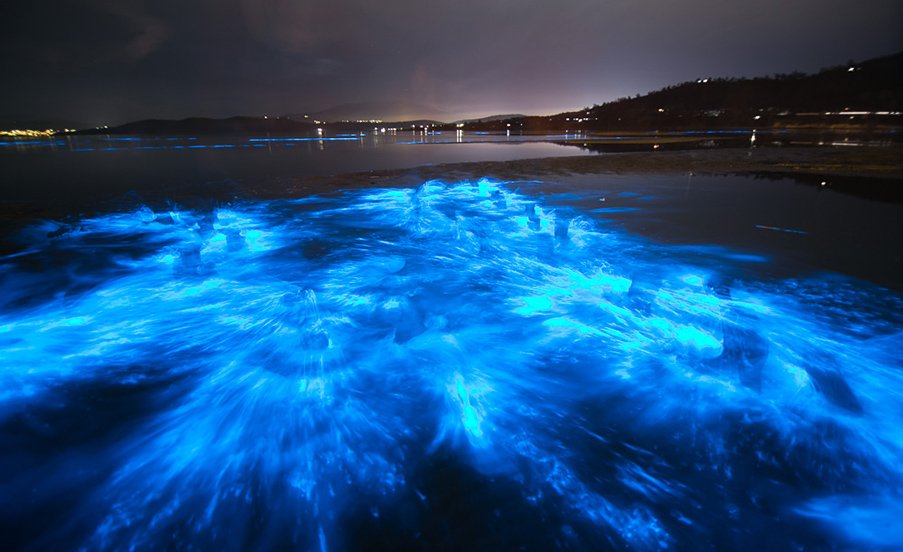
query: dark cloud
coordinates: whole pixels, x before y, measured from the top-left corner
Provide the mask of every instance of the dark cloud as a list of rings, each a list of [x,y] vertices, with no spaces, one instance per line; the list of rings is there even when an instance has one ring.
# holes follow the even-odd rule
[[[552,112],[609,100],[699,76],[736,76],[818,69],[822,67],[903,50],[903,5],[897,0],[819,0],[736,2],[717,0],[466,0],[439,2],[428,0],[381,1],[349,0],[100,0],[90,1],[62,0],[4,3],[0,27],[4,42],[0,57],[4,85],[0,94],[0,120],[57,117],[109,124],[137,118],[293,112],[322,109],[339,103],[394,99],[434,105],[456,116],[502,112]]]

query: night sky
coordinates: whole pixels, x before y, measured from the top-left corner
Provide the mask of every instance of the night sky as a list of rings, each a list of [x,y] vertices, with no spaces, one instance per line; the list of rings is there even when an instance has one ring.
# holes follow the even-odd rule
[[[409,101],[412,115],[441,115],[444,120],[497,113],[549,113],[578,108],[704,76],[752,76],[799,70],[806,71],[903,51],[903,3],[899,0],[761,0],[746,2],[715,0],[459,0],[440,2],[425,0],[232,0],[80,1],[3,2],[0,26],[4,48],[0,49],[0,121],[62,119],[92,124],[115,124],[143,118],[279,114],[312,112],[348,102]]]

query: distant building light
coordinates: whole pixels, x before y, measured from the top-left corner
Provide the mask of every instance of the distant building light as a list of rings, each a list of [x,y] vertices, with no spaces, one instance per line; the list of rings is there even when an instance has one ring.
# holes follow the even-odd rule
[[[758,120],[762,117],[759,115],[755,115],[754,118],[754,120]]]
[[[75,130],[67,129],[60,131],[53,129],[38,130],[32,129],[14,129],[10,130],[4,130],[0,131],[0,136],[17,137],[26,137],[30,138],[35,137],[45,137],[60,133],[64,133],[75,132]]]

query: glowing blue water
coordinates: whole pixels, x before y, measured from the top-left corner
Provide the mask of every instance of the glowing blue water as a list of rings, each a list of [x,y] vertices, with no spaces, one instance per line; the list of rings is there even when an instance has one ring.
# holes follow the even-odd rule
[[[4,452],[0,487],[5,532],[36,548],[344,548],[361,546],[483,548],[787,548],[798,546],[892,547],[903,542],[903,455],[900,297],[863,283],[828,277],[783,281],[749,281],[736,277],[748,263],[768,263],[762,256],[712,247],[677,248],[656,245],[520,194],[511,185],[484,180],[450,185],[430,181],[415,189],[369,189],[290,201],[236,203],[210,212],[140,210],[85,219],[65,227],[51,222],[25,231],[31,249],[4,260],[0,323],[0,435]]]

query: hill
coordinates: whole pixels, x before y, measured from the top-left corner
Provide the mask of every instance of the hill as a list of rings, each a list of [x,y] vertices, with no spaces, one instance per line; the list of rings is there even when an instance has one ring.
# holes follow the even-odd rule
[[[238,116],[224,119],[198,118],[189,118],[178,120],[152,119],[127,123],[118,127],[98,129],[86,129],[78,132],[85,134],[138,134],[161,135],[198,134],[252,134],[272,132],[277,133],[308,132],[315,129],[315,125],[283,118],[253,117],[244,117]]]
[[[217,135],[242,134],[255,135],[278,134],[286,135],[297,134],[316,135],[318,128],[329,129],[324,131],[328,134],[339,132],[371,131],[375,125],[371,123],[343,122],[329,123],[316,123],[314,119],[297,120],[287,117],[232,117],[224,119],[200,118],[189,118],[177,120],[159,119],[151,119],[127,123],[116,127],[104,127],[79,130],[76,134],[147,135],[165,136],[170,135]],[[409,128],[428,126],[436,127],[444,123],[433,120],[410,120],[406,121],[380,123],[380,127]]]
[[[903,52],[894,55],[822,70],[815,74],[793,73],[754,78],[703,78],[667,87],[660,90],[574,111],[547,116],[520,117],[472,123],[465,127],[476,130],[504,130],[509,125],[526,130],[570,129],[589,130],[669,129],[746,128],[769,126],[835,125],[867,122],[873,124],[900,124],[903,99]]]
[[[465,124],[470,123],[482,123],[498,121],[506,121],[512,119],[518,119],[528,117],[528,116],[520,114],[502,114],[500,115],[494,115],[478,118],[460,120],[455,122],[455,124],[461,123]]]

